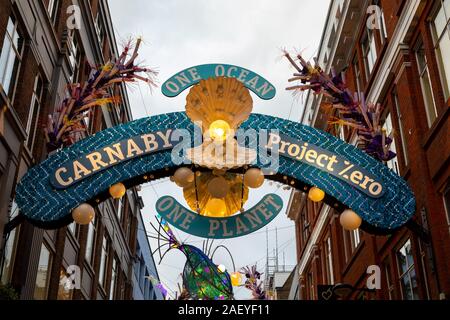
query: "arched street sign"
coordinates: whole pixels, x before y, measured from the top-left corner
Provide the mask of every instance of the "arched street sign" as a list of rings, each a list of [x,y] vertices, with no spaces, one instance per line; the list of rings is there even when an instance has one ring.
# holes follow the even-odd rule
[[[68,224],[71,220],[71,210],[84,202],[96,203],[108,198],[108,188],[118,182],[122,182],[128,187],[158,178],[170,176],[180,165],[173,163],[171,155],[173,149],[183,142],[193,146],[193,141],[184,141],[169,134],[177,129],[185,129],[194,137],[194,126],[183,111],[141,119],[104,130],[54,154],[38,165],[29,170],[19,183],[16,190],[16,199],[21,211],[29,220],[43,227],[52,227]],[[276,137],[272,137],[272,143],[278,143],[280,152],[278,172],[266,178],[288,183],[301,190],[305,186],[316,186],[326,192],[325,202],[340,209],[348,207],[357,212],[367,224],[377,228],[392,230],[405,224],[415,212],[415,200],[413,194],[405,181],[382,163],[377,161],[355,147],[346,143],[327,133],[298,123],[275,117],[258,114],[251,114],[248,120],[242,124],[241,128],[279,132],[280,142]],[[264,168],[267,159],[264,159],[262,149],[259,145],[257,162],[253,165]]]
[[[223,239],[243,236],[251,233],[261,228],[269,223],[276,217],[283,207],[283,202],[280,196],[273,194],[267,194],[252,208],[242,213],[225,218],[213,218],[200,215],[182,206],[175,198],[168,196],[161,197],[156,204],[156,209],[162,218],[179,229],[190,234],[205,238]]]
[[[168,97],[175,97],[188,88],[196,84],[201,80],[217,77],[230,77],[235,78],[244,84],[244,86],[256,94],[260,99],[267,100],[272,99],[276,93],[276,89],[271,83],[261,76],[247,69],[237,66],[225,64],[205,64],[186,69],[176,74],[166,81],[162,86],[162,93]]]

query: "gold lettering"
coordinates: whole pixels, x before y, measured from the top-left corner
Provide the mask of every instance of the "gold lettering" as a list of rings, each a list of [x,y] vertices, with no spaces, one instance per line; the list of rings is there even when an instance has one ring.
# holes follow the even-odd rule
[[[307,150],[308,144],[309,143],[303,143],[305,144],[301,147],[302,151],[300,155],[298,155],[300,156],[295,159],[299,160],[302,160],[304,158],[306,150]]]
[[[329,162],[327,166],[327,170],[331,172],[333,172],[334,171],[333,164],[339,163],[338,162],[336,158],[337,157],[333,155],[333,156],[329,158]]]
[[[305,159],[306,161],[312,163],[314,163],[318,155],[316,151],[314,150],[309,150],[306,152]]]
[[[324,154],[322,154],[318,156],[316,162],[318,166],[324,168],[325,166],[326,165],[322,163],[322,159],[326,161],[327,159],[328,161],[328,156]]]
[[[366,175],[364,181],[361,185],[360,183],[360,187],[363,189],[366,189],[367,188],[367,184],[370,182],[374,182],[374,180],[367,176]]]
[[[172,131],[173,130],[167,130],[165,133],[161,132],[157,132],[156,134],[162,139],[164,143],[163,148],[168,148],[172,147],[172,144],[170,142],[170,138]]]
[[[350,181],[355,184],[358,185],[364,177],[364,175],[359,171],[354,171],[350,176]]]
[[[94,172],[100,170],[102,166],[103,168],[108,166],[108,164],[103,161],[102,160],[102,155],[98,152],[94,152],[90,154],[85,157],[90,161],[92,168],[92,169]]]
[[[156,142],[156,138],[154,134],[145,134],[147,135],[142,135],[141,138],[142,138],[144,142],[146,147],[145,152],[147,153],[156,150],[158,147],[158,143]]]
[[[62,179],[61,174],[62,173],[66,173],[67,171],[68,170],[64,167],[60,167],[62,168],[57,169],[55,173],[55,177],[58,183],[63,186],[67,186],[73,183],[73,178],[69,177],[66,181]]]
[[[279,144],[281,140],[281,137],[278,135],[271,133],[269,135],[269,140],[267,146],[266,144],[266,148],[271,149],[274,144]]]
[[[128,152],[127,154],[127,158],[130,158],[134,156],[134,154],[135,152],[135,155],[139,155],[143,153],[143,152],[137,145],[134,141],[133,139],[129,139],[127,145]]]
[[[78,161],[74,161],[73,163],[74,175],[75,180],[78,180],[82,178],[82,174],[85,176],[89,175],[92,172],[89,170]]]
[[[113,145],[113,148],[115,148],[115,150],[110,147],[108,147],[104,148],[104,150],[107,154],[109,158],[109,165],[114,164],[118,162],[117,160],[123,161],[125,158],[121,149],[121,147],[120,143],[118,143]]]
[[[300,150],[300,147],[296,144],[291,144],[288,149],[288,152],[289,156],[294,157],[295,157],[299,154]],[[294,150],[295,148],[295,152]]]

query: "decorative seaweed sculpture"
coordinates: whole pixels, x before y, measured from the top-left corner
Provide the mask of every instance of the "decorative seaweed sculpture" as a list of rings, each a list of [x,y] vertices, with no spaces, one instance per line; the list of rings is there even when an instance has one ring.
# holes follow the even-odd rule
[[[263,288],[263,282],[261,281],[261,277],[262,273],[258,273],[256,265],[254,265],[250,267],[249,266],[242,268],[240,272],[241,273],[246,277],[246,280],[244,285],[246,289],[250,290],[252,294],[254,300],[267,300],[268,298]]]
[[[105,105],[109,103],[116,104],[120,103],[120,97],[111,95],[112,89],[116,84],[143,81],[151,86],[155,86],[154,78],[158,73],[150,68],[141,67],[136,64],[136,60],[142,40],[138,38],[134,46],[130,40],[126,45],[122,53],[117,59],[113,59],[109,61],[104,65],[98,68],[92,68],[89,79],[84,84],[76,83],[68,85],[67,92],[68,97],[64,99],[54,114],[48,116],[47,125],[44,131],[46,139],[47,151],[51,152],[62,147],[66,147],[76,142],[82,138],[81,133],[86,131],[86,125],[84,119],[91,114],[93,109],[96,107]]]
[[[173,249],[179,249],[187,258],[182,274],[183,282],[183,289],[181,293],[180,299],[207,300],[228,300],[233,299],[233,290],[230,276],[228,272],[219,270],[217,265],[200,249],[191,245],[181,243],[177,240],[166,221],[157,216],[158,228],[151,224],[152,228],[156,231],[158,237],[152,237],[158,239],[158,246],[153,253],[159,252],[160,260],[160,264],[166,253]],[[164,252],[160,251],[167,246]]]
[[[288,52],[284,52],[284,55],[297,71],[288,82],[300,81],[300,84],[286,88],[288,90],[297,90],[299,91],[312,90],[314,94],[322,94],[330,100],[331,111],[337,111],[338,118],[331,116],[329,124],[344,125],[350,127],[356,130],[359,140],[358,146],[367,153],[379,161],[388,161],[394,158],[396,154],[389,150],[393,140],[392,133],[388,136],[380,123],[380,118],[382,111],[381,105],[377,104],[366,103],[362,93],[353,93],[347,88],[343,74],[336,74],[333,69],[330,75],[326,74],[316,62],[314,66],[310,63],[305,61],[301,55],[297,55],[299,63],[296,63]]]

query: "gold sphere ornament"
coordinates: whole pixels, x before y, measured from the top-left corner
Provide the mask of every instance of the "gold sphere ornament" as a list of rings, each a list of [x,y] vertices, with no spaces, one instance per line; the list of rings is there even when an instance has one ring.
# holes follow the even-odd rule
[[[242,274],[239,272],[233,272],[230,276],[232,285],[236,287],[240,285],[242,280]]]
[[[188,186],[192,183],[194,182],[195,176],[194,172],[191,169],[184,167],[177,169],[174,174],[174,180],[177,185],[183,188]]]
[[[224,177],[220,176],[221,177],[216,177],[214,178],[208,183],[207,188],[208,191],[213,198],[224,198],[228,193],[230,189],[229,183],[228,182]]]
[[[82,225],[86,225],[90,223],[94,217],[95,216],[95,212],[94,208],[90,205],[86,203],[82,203],[84,204],[81,204],[72,211],[72,216],[74,221],[78,224]]]
[[[123,183],[120,183],[120,182],[113,185],[109,188],[109,192],[111,196],[115,199],[119,199],[123,197],[124,196],[126,192],[126,188]]]
[[[227,121],[221,120],[214,120],[209,127],[209,135],[213,141],[225,141],[231,133],[231,128]]]
[[[355,230],[359,228],[362,222],[362,220],[360,216],[356,214],[353,210],[347,209],[348,210],[344,210],[340,216],[340,223],[345,230],[351,231]]]
[[[316,187],[312,187],[309,191],[308,196],[308,198],[314,202],[319,202],[323,200],[325,196],[325,192],[322,190]]]
[[[263,172],[259,169],[255,168],[252,168],[247,171],[244,175],[244,184],[249,187],[252,188],[258,188],[262,186],[265,180]]]
[[[227,208],[224,200],[215,198],[211,198],[208,202],[205,209],[205,216],[214,217],[224,217],[226,213]]]

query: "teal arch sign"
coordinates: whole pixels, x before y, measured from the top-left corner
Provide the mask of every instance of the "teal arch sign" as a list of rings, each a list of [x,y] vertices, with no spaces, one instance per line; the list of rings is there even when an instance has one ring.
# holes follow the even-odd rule
[[[29,170],[21,180],[16,189],[16,201],[23,215],[36,225],[47,228],[53,228],[71,223],[71,210],[85,202],[95,205],[109,197],[108,190],[110,186],[121,181],[128,187],[169,176],[181,165],[172,162],[172,152],[180,143],[194,145],[194,141],[184,141],[167,134],[177,129],[183,129],[194,136],[194,126],[184,112],[175,112],[137,120],[104,130],[50,156],[43,162]],[[311,153],[301,161],[297,159],[300,155],[295,147],[291,149],[295,156],[290,156],[288,146],[284,155],[280,152],[278,172],[266,178],[286,183],[300,190],[307,190],[312,186],[317,186],[326,192],[325,202],[339,210],[350,208],[359,214],[368,226],[390,231],[402,226],[411,218],[415,211],[415,201],[414,196],[406,182],[393,171],[355,147],[346,143],[323,131],[291,121],[267,115],[251,114],[248,120],[242,124],[241,129],[276,130],[285,141],[302,146],[306,143],[310,146],[316,147],[316,154]],[[333,156],[352,165],[351,170],[345,172],[348,178],[336,176],[336,173],[318,166],[326,164],[324,156],[318,161],[321,150],[327,155],[329,164]],[[259,156],[254,166],[265,167],[265,161],[262,150],[258,150]],[[375,183],[372,188],[373,195],[368,193],[370,183]],[[62,180],[58,182],[55,176],[59,173]],[[367,181],[364,185],[367,190],[361,189],[361,184]],[[151,145],[147,151],[145,140]],[[320,165],[313,165],[314,158]],[[334,168],[336,172],[339,167],[336,163]],[[100,169],[95,171],[95,164]],[[105,149],[110,151],[110,157]]]
[[[267,100],[274,98],[276,94],[276,88],[269,81],[252,71],[238,66],[225,64],[205,64],[186,69],[174,75],[163,84],[161,89],[163,94],[168,97],[175,97],[188,88],[198,83],[202,80],[222,76],[235,78],[244,84],[244,86],[256,94],[260,99]]]
[[[214,218],[202,216],[182,206],[175,198],[168,196],[161,197],[156,204],[156,210],[161,217],[172,225],[185,232],[194,235],[205,238],[224,239],[243,236],[251,233],[261,228],[269,223],[276,217],[283,207],[283,202],[280,196],[273,194],[267,194],[254,207],[242,213],[224,218]]]

